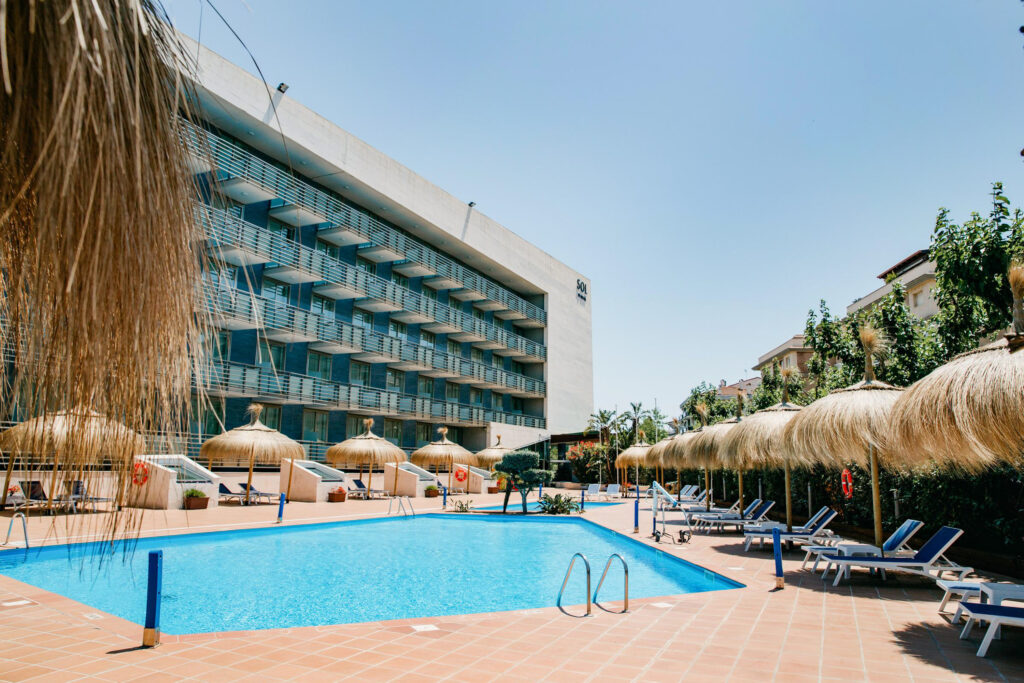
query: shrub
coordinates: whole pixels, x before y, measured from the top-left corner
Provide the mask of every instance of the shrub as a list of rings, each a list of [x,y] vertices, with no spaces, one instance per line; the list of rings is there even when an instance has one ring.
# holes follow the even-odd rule
[[[185,491],[183,495],[186,498],[203,498],[207,497],[203,491],[194,488],[190,488]]]
[[[431,485],[426,486],[424,490],[427,491],[432,491],[434,492],[439,491],[438,487],[435,485],[431,484]]]
[[[571,514],[579,511],[580,507],[579,503],[574,497],[564,494],[557,494],[553,496],[545,494],[540,501],[540,510],[545,514],[557,515],[562,514]]]
[[[472,511],[472,500],[463,501],[454,501],[453,504],[452,512],[459,513],[467,513]]]

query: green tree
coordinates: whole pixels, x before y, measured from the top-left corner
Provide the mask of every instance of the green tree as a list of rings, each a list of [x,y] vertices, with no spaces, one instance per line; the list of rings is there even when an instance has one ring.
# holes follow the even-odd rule
[[[635,441],[639,441],[639,433],[641,422],[649,415],[649,411],[643,409],[642,401],[634,403],[630,402],[630,409],[624,412],[623,416],[630,424],[631,432],[630,437]]]
[[[495,467],[495,471],[506,476],[506,482],[503,506],[503,513],[507,512],[508,502],[514,485],[519,490],[522,500],[522,513],[527,514],[527,496],[537,485],[549,483],[554,475],[550,470],[539,469],[540,459],[538,455],[531,451],[515,451],[506,454]]]
[[[689,417],[691,421],[697,419],[697,405],[701,403],[705,404],[707,408],[707,418],[708,424],[713,424],[733,416],[735,412],[735,400],[718,398],[718,390],[716,386],[706,382],[701,382],[700,384],[692,388],[688,396],[680,405],[685,417]],[[696,422],[692,422],[691,427],[697,427]]]

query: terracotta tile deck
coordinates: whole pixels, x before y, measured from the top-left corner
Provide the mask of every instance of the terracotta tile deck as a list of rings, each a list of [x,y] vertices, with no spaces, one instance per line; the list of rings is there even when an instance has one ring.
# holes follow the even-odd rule
[[[936,612],[940,591],[924,579],[896,578],[882,585],[861,574],[835,590],[799,567],[802,552],[785,557],[786,589],[775,592],[770,552],[754,549],[745,554],[736,535],[699,535],[684,547],[661,543],[660,548],[746,584],[740,589],[632,601],[629,615],[610,614],[596,608],[594,618],[575,618],[552,608],[511,612],[247,632],[165,637],[156,649],[138,649],[142,628],[88,606],[0,576],[0,604],[28,600],[30,604],[0,607],[0,681],[151,681],[332,681],[353,678],[370,681],[492,681],[678,681],[840,681],[997,681],[1024,680],[1024,633],[1007,628],[1002,640],[995,641],[987,658],[975,657],[979,636],[960,642],[958,629]],[[172,533],[268,525],[276,519],[276,505],[253,508],[224,507],[200,512],[146,513],[145,533]],[[386,501],[352,501],[341,505],[296,503],[288,506],[286,524],[384,514]],[[632,532],[632,505],[589,509],[587,518],[624,533]],[[53,536],[49,518],[31,519],[30,534],[35,540]],[[641,529],[650,524],[649,504],[642,505]],[[417,510],[439,509],[438,502],[419,500]],[[501,497],[473,495],[478,504]],[[435,630],[415,630],[426,624]]]

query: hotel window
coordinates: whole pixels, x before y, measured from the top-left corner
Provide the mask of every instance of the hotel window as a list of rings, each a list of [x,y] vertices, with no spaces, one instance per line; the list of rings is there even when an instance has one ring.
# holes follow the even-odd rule
[[[473,361],[482,363],[484,359],[484,355],[482,350],[475,347],[471,347],[471,358]]]
[[[257,349],[257,353],[256,364],[265,368],[273,368],[278,371],[282,370],[284,366],[285,345],[281,343],[264,340],[260,340]]]
[[[523,399],[518,397],[511,397],[511,412],[519,414],[523,413]]]
[[[384,438],[397,446],[401,441],[402,431],[402,422],[398,420],[394,420],[386,419],[384,425]]]
[[[357,308],[353,310],[353,325],[369,330],[373,330],[373,313]]]
[[[364,431],[363,421],[366,416],[350,414],[346,416],[346,438],[351,438],[363,433]]]
[[[389,336],[404,340],[408,339],[408,326],[403,322],[395,320],[389,320],[388,332]]]
[[[335,301],[325,297],[313,294],[311,300],[311,312],[329,317],[333,317],[335,312]]]
[[[503,367],[503,358],[499,355],[492,352],[491,361],[491,366],[500,369],[504,368]]]
[[[261,422],[272,429],[280,430],[281,426],[282,410],[280,405],[264,404],[260,417]]]
[[[446,400],[450,402],[458,402],[460,398],[460,385],[454,383],[448,382],[446,385]]]
[[[360,386],[368,386],[370,382],[370,371],[371,369],[369,364],[357,361],[351,361],[350,365],[349,380],[350,384]]]
[[[376,275],[376,263],[366,258],[357,256],[356,259],[356,267],[361,270],[372,275]]]
[[[392,271],[391,277],[391,281],[395,284],[407,289],[409,288],[409,278],[406,276],[398,272]]]
[[[405,381],[405,373],[402,371],[388,368],[386,374],[386,387],[388,391],[400,392],[404,391]]]
[[[461,354],[461,343],[457,341],[449,339],[447,342],[447,353],[451,355],[460,356]]]
[[[211,284],[217,287],[229,288],[233,288],[237,280],[237,267],[212,259],[208,259],[207,262],[206,274]]]
[[[418,396],[429,397],[433,396],[434,388],[434,379],[430,377],[418,376],[417,386]]]
[[[323,380],[330,380],[332,368],[332,356],[315,351],[308,351],[307,360],[307,375],[319,378]]]
[[[471,405],[476,405],[478,406],[483,405],[483,391],[479,389],[475,388],[470,388],[470,401]]]
[[[290,304],[290,285],[266,276],[262,278],[262,285],[261,292],[263,297],[281,303],[286,304]]]
[[[317,240],[315,246],[316,251],[320,252],[333,259],[337,259],[339,255],[339,247],[322,240]]]
[[[524,374],[524,366],[521,362],[513,360],[510,367],[511,372],[522,375]]]
[[[472,313],[473,317],[478,320],[483,321],[485,320],[485,312],[478,308],[472,307]]]
[[[328,414],[324,412],[309,410],[304,410],[303,415],[303,422],[302,439],[306,441],[327,441],[328,419]]]
[[[461,445],[462,440],[463,436],[463,432],[462,428],[458,427],[449,427],[448,430],[447,438],[452,441]]]
[[[427,423],[416,423],[415,431],[416,445],[418,447],[425,445],[431,441],[431,424]]]
[[[491,396],[491,409],[498,411],[503,411],[504,408],[503,395],[499,393],[492,391]]]
[[[436,290],[432,288],[424,286],[422,289],[422,295],[431,300],[437,301],[438,295]]]
[[[913,304],[912,304],[915,308],[919,306],[920,293],[916,291],[913,295]]]
[[[421,330],[419,344],[422,346],[429,347],[433,348],[436,343],[436,337],[434,333],[425,330]]]
[[[200,424],[204,435],[214,435],[222,433],[223,429],[224,413],[224,403],[222,398],[210,397],[204,402],[199,411],[202,416]]]
[[[284,236],[286,239],[294,241],[296,232],[294,228],[271,217],[268,221],[267,230],[273,233]]]
[[[229,360],[230,350],[230,332],[226,331],[218,331],[215,335],[205,337],[205,351],[207,355],[207,360],[211,362],[223,362]]]

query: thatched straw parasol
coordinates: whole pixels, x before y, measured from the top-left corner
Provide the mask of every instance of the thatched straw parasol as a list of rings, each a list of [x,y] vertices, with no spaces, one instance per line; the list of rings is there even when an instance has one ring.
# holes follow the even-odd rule
[[[660,463],[664,466],[675,469],[677,473],[677,494],[681,488],[681,469],[693,466],[689,459],[688,444],[700,431],[693,431],[679,432],[658,444],[660,448],[657,455]]]
[[[734,417],[707,427],[696,433],[688,448],[692,462],[706,468],[706,471],[718,466],[727,467],[722,456],[721,445],[729,431],[740,422],[740,417]],[[740,511],[744,509],[742,469],[737,469],[740,494]],[[708,507],[710,507],[710,494],[708,500]]]
[[[262,405],[255,403],[249,406],[252,422],[215,436],[203,443],[200,449],[201,456],[210,459],[225,460],[246,457],[248,461],[248,477],[246,491],[246,504],[249,504],[254,464],[279,464],[284,457],[292,460],[305,458],[305,453],[301,444],[260,422],[259,417],[262,411]]]
[[[725,434],[719,448],[726,456],[724,460],[734,466],[743,462],[754,467],[777,466],[781,465],[784,470],[787,530],[792,530],[791,465],[795,463],[804,464],[784,448],[782,434],[785,426],[802,408],[788,402],[788,379],[794,373],[788,368],[783,370],[783,393],[781,402],[756,412],[744,418]]]
[[[636,484],[639,489],[639,469],[640,465],[649,466],[649,453],[653,446],[642,442],[643,436],[642,431],[640,435],[641,441],[630,446],[617,455],[615,463],[616,468],[625,472],[628,483],[628,469],[633,466],[636,470]]]
[[[0,433],[0,450],[8,454],[8,465],[0,505],[1,509],[5,504],[16,455],[32,454],[53,459],[53,472],[50,484],[48,509],[59,494],[57,483],[58,471],[62,468],[74,477],[80,477],[85,467],[107,461],[120,465],[127,454],[133,456],[144,452],[145,444],[143,437],[122,424],[85,408],[42,415],[14,426]]]
[[[502,460],[505,454],[512,452],[514,449],[501,445],[501,435],[497,435],[496,445],[483,449],[476,454],[477,461],[480,467],[485,467],[492,470],[496,464]]]
[[[372,488],[372,480],[373,466],[388,463],[396,464],[394,485],[393,489],[397,496],[397,465],[407,460],[405,452],[400,448],[386,439],[372,432],[373,419],[367,418],[363,421],[366,432],[329,447],[325,454],[325,458],[328,464],[359,464],[361,477],[363,464],[370,467],[368,488]]]
[[[1009,269],[1009,281],[1013,297],[1013,331],[1003,339],[957,356],[908,388],[893,407],[890,419],[890,449],[901,454],[909,464],[922,464],[930,460],[941,466],[972,473],[1002,462],[1019,466],[1024,459],[1024,309],[1024,265],[1017,263]]]
[[[451,480],[455,464],[463,464],[468,466],[475,465],[477,461],[475,456],[463,447],[447,439],[446,435],[449,430],[445,427],[440,427],[437,432],[442,436],[439,440],[426,445],[411,453],[410,460],[417,465],[439,465],[443,464],[449,466],[449,482],[448,489],[451,490]]]
[[[835,391],[807,406],[786,425],[783,436],[786,447],[797,459],[841,467],[850,461],[871,472],[875,544],[881,546],[883,539],[879,482],[879,460],[898,468],[902,464],[891,460],[895,451],[885,449],[885,444],[890,412],[904,390],[874,379],[873,358],[883,352],[884,340],[878,331],[868,325],[860,329],[860,339],[866,353],[864,380],[851,386]]]

